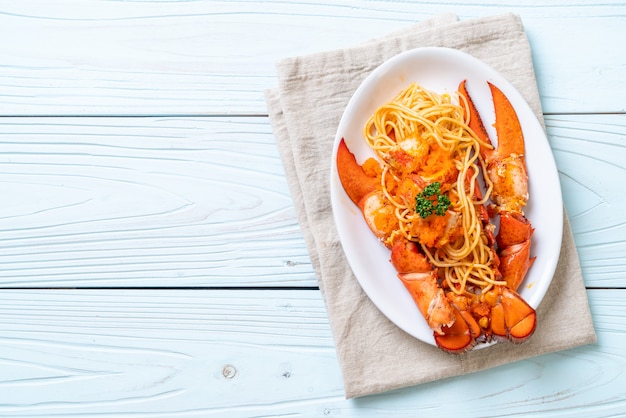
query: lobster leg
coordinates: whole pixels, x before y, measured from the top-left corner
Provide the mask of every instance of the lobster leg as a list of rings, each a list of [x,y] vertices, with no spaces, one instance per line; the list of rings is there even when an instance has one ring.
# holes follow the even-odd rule
[[[398,272],[398,276],[413,299],[428,325],[433,331],[434,338],[438,347],[445,351],[452,353],[460,353],[471,349],[476,343],[476,339],[480,332],[480,328],[468,312],[463,311],[446,294],[438,282],[438,272],[433,267],[415,243],[402,239],[398,239],[391,248],[391,262]]]
[[[498,139],[498,148],[481,147],[481,154],[487,165],[487,171],[489,178],[493,184],[492,197],[496,204],[490,208],[492,213],[500,215],[500,228],[496,238],[500,260],[500,272],[510,288],[514,290],[518,288],[534,260],[530,255],[530,246],[533,229],[530,223],[523,215],[523,209],[528,198],[528,180],[524,155],[524,139],[521,127],[514,108],[502,91],[492,84],[488,83],[492,95],[496,116],[495,127]],[[469,113],[469,126],[482,141],[488,144],[492,144],[477,110],[466,88],[466,84],[464,80],[459,86],[459,92],[465,99]]]

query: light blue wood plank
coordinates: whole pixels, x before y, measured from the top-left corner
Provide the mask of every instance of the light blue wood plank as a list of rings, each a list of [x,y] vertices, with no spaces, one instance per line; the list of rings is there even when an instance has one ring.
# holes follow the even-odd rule
[[[266,118],[153,118],[0,118],[0,190],[4,203],[0,207],[0,285],[28,287],[124,286],[317,286],[269,124]],[[587,287],[626,287],[626,245],[624,239],[626,196],[618,192],[626,181],[626,172],[622,162],[626,160],[626,115],[547,116],[546,120],[549,139],[560,171],[565,205],[569,213]]]
[[[540,416],[614,416],[626,412],[626,337],[624,216],[625,149],[624,82],[626,4],[616,0],[595,4],[535,0],[510,6],[497,1],[443,3],[352,0],[320,3],[224,1],[162,2],[77,0],[0,2],[0,115],[151,115],[147,118],[0,118],[0,287],[119,286],[120,290],[4,289],[0,292],[0,416],[91,417],[317,416],[374,417],[535,415]],[[457,378],[351,401],[344,400],[340,372],[322,299],[316,290],[245,290],[246,286],[315,286],[316,282],[297,222],[267,119],[227,116],[265,113],[263,90],[275,84],[274,61],[282,57],[347,46],[450,10],[464,19],[506,12],[520,13],[530,40],[550,141],[555,153],[586,283],[590,287],[615,287],[588,291],[599,343]],[[234,286],[239,290],[146,290],[142,286]],[[175,115],[227,115],[221,118],[157,117]]]
[[[371,417],[378,416],[410,417],[427,415],[473,417],[507,415],[571,416],[578,412],[587,417],[615,415],[626,409],[626,324],[625,290],[592,290],[588,292],[599,341],[595,344],[531,359],[490,370],[356,400],[344,401],[342,380],[324,307],[319,291],[103,290],[96,291],[62,290],[53,291],[17,290],[0,292],[0,368],[0,416],[115,416],[238,417],[282,415]]]
[[[599,287],[614,286],[626,287],[626,239],[626,217],[626,196],[623,192],[626,176],[626,115],[593,115],[551,116],[547,118],[547,131],[559,170],[565,205],[568,211],[583,270],[586,285]]]
[[[624,112],[624,102],[619,92],[626,90],[623,74],[626,50],[617,46],[626,44],[624,25],[626,6],[622,1],[615,0],[592,4],[537,0],[516,4],[462,0],[444,4],[428,1],[411,2],[348,0],[338,2],[300,3],[282,0],[269,3],[242,1],[145,2],[135,1],[61,0],[51,3],[35,0],[5,1],[0,5],[0,37],[12,41],[0,43],[0,115],[63,115],[247,114],[266,113],[263,90],[276,84],[274,62],[281,58],[350,46],[444,12],[452,12],[465,19],[512,12],[522,17],[531,44],[542,102],[546,112]]]
[[[267,118],[156,118],[0,118],[0,191],[3,203],[0,208],[0,284],[8,287],[147,286],[317,286],[297,220],[278,153]]]

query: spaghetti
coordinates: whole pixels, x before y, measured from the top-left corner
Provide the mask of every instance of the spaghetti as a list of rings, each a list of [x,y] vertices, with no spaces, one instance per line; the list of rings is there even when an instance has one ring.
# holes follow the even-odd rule
[[[369,146],[374,150],[382,164],[380,176],[383,194],[387,203],[394,208],[395,227],[387,239],[387,245],[399,236],[418,243],[433,265],[439,268],[450,289],[458,294],[468,292],[468,285],[486,292],[495,285],[504,284],[497,270],[497,261],[488,232],[493,233],[492,227],[481,213],[481,206],[486,205],[493,187],[486,173],[486,166],[480,155],[480,147],[493,147],[479,139],[469,127],[465,115],[469,115],[462,97],[435,93],[413,83],[388,103],[376,110],[364,126],[364,135]],[[429,184],[436,184],[450,206],[442,216],[434,214],[423,217],[418,213],[416,200],[424,199],[421,194]],[[482,175],[487,184],[484,196],[479,188],[477,178]],[[452,101],[456,97],[458,104]]]

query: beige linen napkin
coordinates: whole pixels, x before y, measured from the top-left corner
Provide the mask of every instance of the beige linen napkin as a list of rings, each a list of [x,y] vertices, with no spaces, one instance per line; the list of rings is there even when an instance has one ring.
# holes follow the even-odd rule
[[[566,216],[561,254],[555,277],[538,311],[538,327],[532,338],[520,346],[505,343],[459,355],[451,355],[411,337],[393,324],[378,310],[364,293],[347,263],[334,224],[329,194],[331,152],[336,131],[343,111],[355,90],[369,73],[387,59],[405,50],[425,46],[440,46],[460,49],[490,64],[520,91],[543,123],[542,112],[533,69],[530,48],[520,19],[514,15],[506,15],[459,21],[452,15],[442,15],[377,40],[372,40],[353,48],[284,59],[277,64],[279,87],[265,92],[269,116],[285,168],[290,189],[327,310],[345,386],[345,397],[350,398],[367,395],[485,369],[542,354],[570,348],[594,342],[595,336],[578,257],[568,221]]]

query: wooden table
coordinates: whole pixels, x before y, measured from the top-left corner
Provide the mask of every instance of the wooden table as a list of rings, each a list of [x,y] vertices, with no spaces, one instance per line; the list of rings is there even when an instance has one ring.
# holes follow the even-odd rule
[[[450,3],[347,0],[338,2],[156,1],[57,0],[0,1],[0,247],[0,416],[196,417],[307,416],[491,416],[505,414],[552,416],[608,416],[626,413],[626,200],[624,190],[626,182],[626,4],[613,0],[596,5],[562,1],[488,2],[457,1]],[[570,215],[598,337],[597,344],[535,358],[487,371],[356,400],[345,400],[329,324],[298,223],[266,111],[263,91],[276,85],[274,62],[280,58],[348,46],[443,12],[454,12],[462,19],[512,12],[521,15],[531,44],[549,139],[559,167],[565,205]]]

